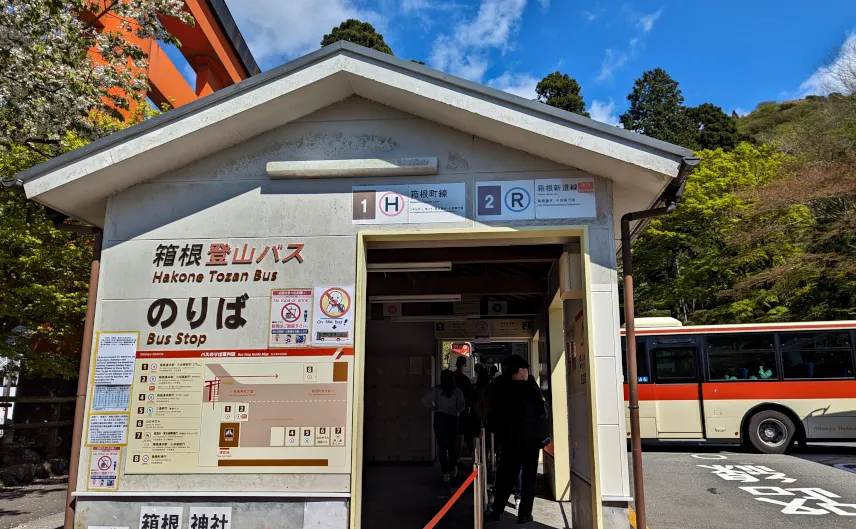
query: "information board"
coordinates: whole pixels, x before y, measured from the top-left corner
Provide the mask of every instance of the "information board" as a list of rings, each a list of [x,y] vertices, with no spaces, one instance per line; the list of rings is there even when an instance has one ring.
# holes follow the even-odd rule
[[[223,473],[348,473],[350,468],[349,405],[353,389],[353,348],[304,348],[277,350],[272,349],[225,351],[139,351],[136,360],[133,398],[134,406],[124,470],[126,474]]]

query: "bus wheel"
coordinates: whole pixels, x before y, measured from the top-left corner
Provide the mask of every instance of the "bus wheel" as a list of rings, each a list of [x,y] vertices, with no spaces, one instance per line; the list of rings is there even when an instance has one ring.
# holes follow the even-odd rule
[[[775,454],[783,454],[791,444],[795,431],[795,427],[792,421],[785,414],[772,410],[764,410],[753,415],[748,425],[748,437],[753,446],[762,453]]]

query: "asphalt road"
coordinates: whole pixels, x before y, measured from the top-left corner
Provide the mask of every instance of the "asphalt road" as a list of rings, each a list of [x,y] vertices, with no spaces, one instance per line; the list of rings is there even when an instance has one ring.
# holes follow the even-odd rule
[[[37,483],[22,487],[16,487],[0,488],[0,529],[55,529],[63,526],[64,507],[66,495],[66,485],[67,477],[44,480]]]
[[[845,445],[811,446],[804,450],[796,449],[787,455],[766,455],[747,452],[736,447],[682,446],[646,446],[643,455],[648,529],[803,529],[807,527],[825,529],[856,527],[856,444]]]

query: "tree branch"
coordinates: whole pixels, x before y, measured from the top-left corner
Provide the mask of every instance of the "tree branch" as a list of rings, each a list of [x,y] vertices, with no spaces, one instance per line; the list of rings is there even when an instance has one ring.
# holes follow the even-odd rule
[[[83,29],[89,29],[93,27],[96,22],[97,22],[113,8],[119,0],[113,0],[102,12],[95,16],[95,18],[89,22],[87,24]]]

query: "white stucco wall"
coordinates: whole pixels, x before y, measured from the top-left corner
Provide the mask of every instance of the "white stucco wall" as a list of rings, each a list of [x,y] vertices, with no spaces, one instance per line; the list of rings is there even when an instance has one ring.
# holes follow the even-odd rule
[[[208,332],[211,348],[266,348],[270,289],[329,284],[354,284],[357,230],[368,228],[351,224],[352,185],[443,182],[463,182],[467,189],[467,216],[472,219],[475,181],[592,176],[586,173],[548,161],[361,99],[353,97],[151,181],[121,191],[108,199],[104,249],[95,331],[139,330],[146,334],[145,317],[148,306],[158,297],[233,296],[248,293],[245,328],[228,333],[212,329],[211,307],[203,330]],[[618,334],[615,246],[611,182],[595,176],[597,218],[490,223],[510,226],[588,224],[590,237],[598,411],[597,416],[602,493],[611,496],[629,495]],[[165,239],[175,244],[226,242],[234,246],[246,243],[258,246],[287,241],[305,244],[303,265],[293,261],[281,266],[277,282],[215,283],[155,285],[151,281],[151,262],[155,247]],[[284,181],[271,181],[264,171],[269,161],[398,157],[434,156],[440,160],[438,176]],[[229,476],[229,490],[261,491],[274,490],[348,492],[349,475],[246,474]],[[123,476],[119,487],[127,491],[223,490],[224,480],[216,475]],[[475,220],[463,220],[459,223],[419,224],[418,228],[465,228],[480,225]],[[85,491],[89,465],[87,449],[81,456],[80,489]],[[403,225],[372,225],[371,229],[396,229]]]

